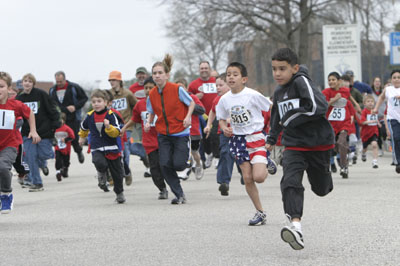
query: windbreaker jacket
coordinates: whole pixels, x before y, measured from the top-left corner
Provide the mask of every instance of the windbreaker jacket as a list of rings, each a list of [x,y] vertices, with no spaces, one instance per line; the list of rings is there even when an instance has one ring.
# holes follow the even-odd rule
[[[307,70],[304,66],[300,66],[299,70],[288,83],[282,86],[278,86],[274,93],[273,100],[273,106],[271,110],[271,117],[270,124],[271,126],[270,135],[267,140],[267,144],[275,145],[279,135],[283,129],[282,140],[282,145],[289,147],[311,147],[334,144],[334,132],[329,122],[325,117],[328,105],[324,95],[313,85],[311,80],[308,75]]]
[[[108,119],[110,123],[110,128],[108,129],[105,128],[104,124],[102,124],[100,129],[96,126],[95,117],[94,119],[95,111],[93,110],[88,112],[86,118],[82,121],[79,136],[84,138],[88,136],[90,131],[90,143],[92,152],[96,151],[100,151],[106,153],[117,153],[121,151],[121,140],[119,136],[121,130],[123,125],[120,122],[120,120],[116,114],[111,110],[106,110],[107,114],[105,115],[105,119]]]
[[[57,89],[55,85],[49,90],[49,94],[51,98],[55,101],[60,108],[62,112],[66,113],[67,121],[72,121],[76,120],[81,121],[81,109],[85,104],[89,100],[85,92],[78,84],[71,82],[67,80],[68,85],[65,94],[64,98],[62,102],[60,102],[57,96]],[[75,106],[75,111],[71,113],[66,107],[71,105]]]

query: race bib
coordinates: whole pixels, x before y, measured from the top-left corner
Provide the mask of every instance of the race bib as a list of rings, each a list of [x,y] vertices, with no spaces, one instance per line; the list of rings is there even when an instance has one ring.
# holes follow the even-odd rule
[[[392,98],[393,102],[393,106],[395,107],[399,107],[400,105],[400,99],[399,99],[395,97]]]
[[[367,121],[374,121],[378,120],[377,114],[367,114]],[[369,124],[366,125],[370,126],[375,126],[379,124],[376,123],[373,123]]]
[[[216,84],[214,83],[204,83],[201,88],[202,88],[201,90],[202,92],[207,94],[210,93],[217,93],[217,91]]]
[[[289,111],[293,109],[295,109],[299,108],[300,99],[291,99],[283,102],[279,102],[278,105],[279,113],[281,120],[285,114]]]
[[[15,115],[13,110],[8,110],[0,109],[0,129],[10,130],[14,129],[15,119]]]
[[[231,123],[233,126],[242,127],[249,125],[251,122],[251,115],[249,111],[243,106],[233,106],[231,109],[230,113]]]
[[[64,98],[65,92],[67,90],[58,90],[57,92],[56,90],[57,97],[60,103],[62,103]]]
[[[346,116],[346,109],[344,108],[333,108],[330,114],[329,115],[328,120],[331,121],[344,121]]]
[[[34,114],[37,114],[38,110],[38,102],[25,102],[24,104],[28,106]]]
[[[143,122],[144,126],[147,123],[150,113],[146,111],[142,111],[144,112],[141,112],[141,118]],[[155,127],[155,126],[157,119],[157,115],[155,115],[153,121],[154,122],[150,124],[151,127]]]
[[[127,109],[127,102],[126,98],[122,98],[118,99],[114,99],[112,104],[112,108],[114,108],[114,109],[119,111]]]

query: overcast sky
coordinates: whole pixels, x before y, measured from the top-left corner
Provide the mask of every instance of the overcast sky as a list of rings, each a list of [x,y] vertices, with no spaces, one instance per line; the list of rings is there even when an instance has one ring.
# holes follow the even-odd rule
[[[1,0],[1,8],[0,23],[1,27],[0,64],[0,70],[9,72],[15,80],[20,79],[25,74],[30,72],[36,76],[37,80],[46,81],[53,81],[54,73],[59,70],[65,70],[68,80],[85,83],[102,80],[101,87],[108,87],[107,80],[109,72],[113,70],[121,71],[124,79],[130,79],[134,77],[136,67],[145,66],[148,70],[156,60],[161,60],[170,47],[164,33],[163,22],[166,18],[165,7],[157,5],[160,1],[150,0],[57,0]]]

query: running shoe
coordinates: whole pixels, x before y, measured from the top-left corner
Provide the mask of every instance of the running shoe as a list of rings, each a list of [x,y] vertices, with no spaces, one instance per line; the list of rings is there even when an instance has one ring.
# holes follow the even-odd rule
[[[62,176],[61,172],[60,172],[56,174],[56,178],[58,182],[62,181]]]
[[[366,153],[362,153],[361,159],[364,163],[367,159]]]
[[[64,167],[61,169],[61,173],[64,178],[68,178],[69,177],[68,172],[68,167]]]
[[[266,222],[266,216],[265,212],[259,211],[257,211],[253,218],[249,220],[249,226],[262,225],[264,225]]]
[[[400,165],[396,165],[396,173],[400,174]]]
[[[229,194],[229,184],[225,183],[222,183],[221,185],[220,183],[219,190],[220,191],[222,196],[228,196]]]
[[[117,194],[116,199],[117,203],[121,204],[126,202],[125,196],[124,195],[122,191],[121,193]]]
[[[376,159],[375,159],[373,160],[372,161],[372,168],[377,169],[378,167],[378,163]]]
[[[100,189],[101,189],[105,192],[109,192],[110,191],[107,184],[105,183],[99,183],[98,185]]]
[[[29,192],[37,192],[42,191],[44,190],[43,185],[44,184],[34,184],[31,188],[30,186]]]
[[[172,198],[171,204],[177,205],[180,204],[184,204],[186,203],[186,199],[184,195],[182,196],[178,197],[180,198],[176,197],[173,199]]]
[[[18,177],[17,182],[22,186],[24,183],[24,179],[26,176],[26,174],[18,174]]]
[[[193,167],[195,168],[194,171],[196,180],[201,180],[203,178],[204,174],[204,170],[202,165],[200,164],[199,166]]]
[[[213,158],[213,154],[205,154],[206,158],[205,164],[205,168],[207,168],[211,167],[214,156]]]
[[[346,166],[345,168],[341,168],[340,172],[340,176],[341,175],[343,179],[347,179],[348,177],[348,169]]]
[[[45,176],[48,176],[49,172],[49,170],[47,166],[40,168]]]
[[[0,196],[1,202],[1,214],[6,214],[10,213],[13,207],[13,194],[11,193],[7,193],[9,194],[3,194]]]
[[[269,158],[267,158],[267,165],[268,173],[272,175],[276,174],[277,170],[277,165],[274,160],[273,160]]]
[[[300,250],[304,248],[304,244],[303,237],[302,233],[295,228],[295,226],[291,225],[289,226],[285,226],[281,231],[281,237],[283,241],[287,243],[295,250]]]
[[[130,172],[129,174],[125,176],[125,183],[128,187],[129,186],[132,184],[132,173]]]
[[[164,199],[168,199],[168,192],[166,188],[162,189],[159,193],[159,195],[158,199],[160,200]]]
[[[144,177],[147,178],[152,177],[151,172],[150,174],[150,169],[148,168],[147,167],[144,173]]]

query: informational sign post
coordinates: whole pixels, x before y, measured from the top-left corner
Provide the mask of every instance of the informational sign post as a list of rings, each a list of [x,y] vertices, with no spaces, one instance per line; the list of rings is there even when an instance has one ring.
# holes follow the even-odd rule
[[[328,86],[327,77],[329,73],[335,71],[342,75],[348,70],[352,70],[354,74],[354,80],[362,80],[361,55],[360,29],[357,24],[342,24],[338,25],[323,25],[323,45],[324,63],[325,85],[326,89]]]
[[[400,32],[391,32],[390,35],[390,64],[393,65],[400,65]]]

